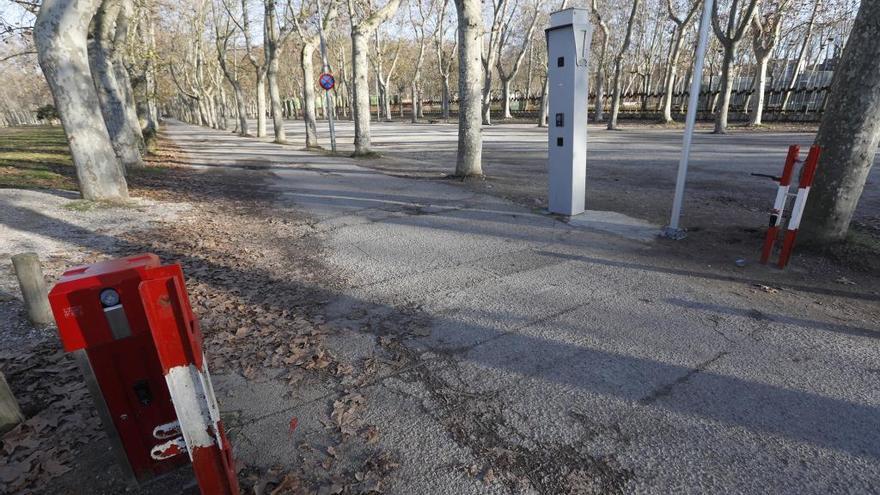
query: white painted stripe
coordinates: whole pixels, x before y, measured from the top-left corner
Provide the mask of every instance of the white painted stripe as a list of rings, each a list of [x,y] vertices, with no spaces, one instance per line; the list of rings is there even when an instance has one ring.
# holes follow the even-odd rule
[[[809,186],[798,190],[797,196],[792,210],[791,217],[787,229],[790,230],[798,230],[803,211],[810,188]]]
[[[782,215],[784,208],[789,188],[789,186],[784,186],[780,185],[778,188],[776,197],[774,203],[773,214],[776,215],[775,226],[781,225],[782,219]]]
[[[165,377],[182,433],[188,447],[188,453],[192,461],[192,451],[199,447],[210,447],[214,445],[214,438],[209,433],[209,427],[213,425],[201,374],[194,365],[171,368]]]

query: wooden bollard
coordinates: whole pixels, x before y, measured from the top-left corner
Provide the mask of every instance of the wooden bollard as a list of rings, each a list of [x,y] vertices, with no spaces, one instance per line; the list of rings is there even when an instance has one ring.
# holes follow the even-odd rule
[[[2,372],[0,372],[0,436],[13,428],[24,420],[24,418],[17,402],[8,385]]]
[[[54,320],[48,300],[48,293],[39,258],[36,253],[22,253],[12,257],[13,263],[29,318],[32,323],[39,325],[51,324]]]

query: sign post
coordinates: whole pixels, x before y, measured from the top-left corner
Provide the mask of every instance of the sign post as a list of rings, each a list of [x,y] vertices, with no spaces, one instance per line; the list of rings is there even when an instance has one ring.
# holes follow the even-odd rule
[[[687,109],[685,132],[683,138],[682,152],[678,169],[672,210],[669,225],[663,229],[660,236],[676,240],[686,238],[686,231],[679,226],[684,195],[684,190],[688,167],[689,157],[696,118],[699,94],[701,86],[704,61],[708,40],[708,33],[710,28],[713,0],[705,0],[703,7],[703,11],[699,29],[698,45],[695,56],[693,73]]]
[[[323,29],[324,18],[321,4],[321,0],[317,0],[318,27],[319,33],[322,61],[322,75],[320,76],[319,83],[325,91],[325,103],[327,111],[331,143],[331,148],[334,153],[337,151],[334,118],[334,108],[332,99],[330,92],[335,84],[335,80],[330,72],[330,68],[327,56],[326,44]],[[329,88],[324,85],[325,76],[329,76]]]

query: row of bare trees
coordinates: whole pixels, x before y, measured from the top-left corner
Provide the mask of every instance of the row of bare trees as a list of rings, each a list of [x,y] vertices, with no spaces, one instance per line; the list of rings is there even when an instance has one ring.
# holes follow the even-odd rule
[[[510,118],[513,94],[547,93],[546,54],[541,31],[549,11],[567,7],[567,1],[552,5],[549,0],[497,0],[484,4],[475,0],[410,0],[405,5],[398,0],[263,0],[188,0],[175,4],[154,4],[149,0],[45,0],[39,4],[21,1],[37,15],[33,34],[40,61],[70,142],[84,197],[91,199],[125,199],[125,170],[143,166],[142,156],[157,128],[159,109],[194,123],[251,135],[249,116],[256,119],[256,137],[267,136],[268,118],[272,119],[274,142],[285,143],[284,119],[302,117],[307,147],[318,147],[317,114],[352,116],[355,155],[371,154],[371,96],[376,98],[377,119],[392,119],[392,91],[402,113],[402,100],[408,92],[413,123],[421,119],[425,95],[442,100],[442,118],[450,118],[453,99],[458,103],[459,150],[455,173],[462,176],[481,174],[482,126],[492,124],[492,98],[501,93],[501,119]],[[782,107],[808,72],[810,78],[827,77],[846,58],[843,47],[856,18],[856,5],[850,0],[719,0],[711,11],[713,38],[703,85],[721,90],[715,131],[726,132],[731,91],[753,86],[751,124],[760,125],[765,88],[782,88],[786,93]],[[663,121],[673,120],[671,94],[689,85],[700,0],[593,0],[590,6],[594,21],[593,87],[601,100],[607,87],[612,91],[608,129],[618,128],[623,94],[635,88],[664,94]],[[327,34],[328,54],[320,63],[334,72],[339,83],[324,103],[315,97],[315,62],[319,25]],[[593,119],[606,121],[603,106],[597,106]],[[546,98],[539,125],[546,124]]]
[[[39,5],[29,4],[36,16],[33,32],[33,39],[39,62],[53,97],[68,139],[82,195],[86,199],[116,201],[127,200],[126,171],[144,166],[143,155],[157,128],[158,120],[155,92],[154,33],[152,26],[152,14],[145,5],[135,5],[132,0],[46,0]],[[138,45],[138,50],[127,49],[134,44]]]

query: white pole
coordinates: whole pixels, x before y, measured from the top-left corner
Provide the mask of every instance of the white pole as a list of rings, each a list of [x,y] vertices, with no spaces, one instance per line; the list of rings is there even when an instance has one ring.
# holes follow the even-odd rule
[[[707,47],[713,0],[704,0],[703,11],[699,31],[699,39],[695,57],[693,74],[688,103],[685,130],[683,138],[682,152],[678,169],[675,192],[671,216],[669,225],[664,229],[663,236],[675,239],[683,239],[686,234],[679,226],[690,152],[693,133],[695,125],[705,55]]]
[[[330,69],[326,51],[326,46],[323,29],[323,25],[324,19],[321,4],[321,0],[317,0],[318,25],[322,59],[322,72],[329,73]],[[334,153],[337,151],[334,118],[334,108],[332,104],[332,98],[330,94],[330,90],[325,90],[325,103],[328,116],[328,120],[331,142],[331,148]]]

